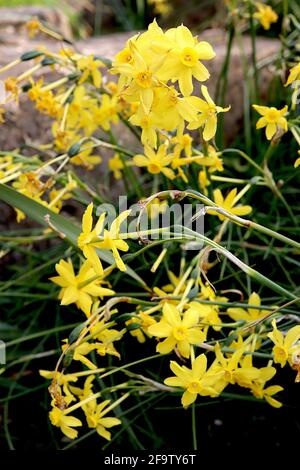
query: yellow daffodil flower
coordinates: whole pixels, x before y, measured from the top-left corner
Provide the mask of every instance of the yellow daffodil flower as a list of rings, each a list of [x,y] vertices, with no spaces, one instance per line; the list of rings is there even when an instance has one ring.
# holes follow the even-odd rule
[[[202,95],[204,96],[205,100],[197,97],[191,97],[193,98],[192,102],[194,105],[200,112],[195,122],[191,122],[187,127],[191,130],[204,126],[203,133],[203,138],[206,142],[211,139],[215,136],[217,129],[217,114],[221,112],[223,113],[230,110],[230,106],[225,108],[215,105],[209,94],[206,86],[202,85],[201,88]]]
[[[152,337],[152,336],[149,332],[149,327],[155,324],[156,324],[156,322],[154,318],[150,315],[142,311],[137,314],[137,316],[127,321],[126,320],[126,325],[130,325],[131,324],[136,323],[140,324],[140,328],[138,328],[130,330],[130,334],[137,339],[139,343],[144,343],[146,339],[146,337]]]
[[[214,397],[218,395],[218,393],[214,388],[214,382],[220,377],[220,373],[213,376],[206,372],[207,366],[207,359],[205,355],[201,353],[192,363],[192,368],[190,369],[185,366],[181,366],[174,361],[170,361],[170,367],[175,376],[164,379],[164,383],[169,386],[184,388],[185,390],[182,397],[181,402],[184,408],[186,408],[196,400],[198,394],[202,396],[209,396]]]
[[[172,6],[170,2],[170,0],[148,0],[149,4],[154,6],[154,13],[163,17],[166,16],[168,16],[172,11]]]
[[[146,167],[149,173],[154,174],[162,173],[171,180],[175,178],[175,175],[172,169],[167,166],[171,164],[173,158],[173,154],[167,154],[167,145],[162,143],[156,153],[150,146],[145,146],[145,155],[141,155],[139,154],[133,157],[133,161],[137,166],[142,167]]]
[[[85,365],[87,368],[92,370],[97,368],[97,366],[87,357],[85,357],[93,351],[97,349],[98,345],[99,344],[95,343],[84,342],[75,347],[72,359],[75,361],[78,361]],[[62,351],[64,351],[68,345],[68,340],[65,340],[65,344],[63,344],[62,349]]]
[[[89,261],[85,261],[81,267],[78,274],[75,275],[73,266],[71,260],[66,261],[61,259],[55,266],[57,273],[58,271],[59,276],[51,277],[50,280],[61,287],[59,295],[59,299],[61,299],[61,305],[67,305],[74,303],[88,316],[90,312],[93,301],[93,298],[101,298],[105,296],[110,296],[114,294],[113,290],[105,288],[100,285],[103,280],[99,278],[95,279],[95,271]]]
[[[201,325],[207,333],[210,324],[215,331],[220,331],[221,327],[221,320],[218,314],[218,306],[205,304],[194,301],[189,303],[189,307],[186,313],[191,309],[197,312],[198,317]]]
[[[92,79],[92,81],[95,87],[98,88],[100,87],[102,80],[102,75],[99,69],[100,67],[104,67],[104,63],[97,59],[96,60],[92,54],[87,57],[82,57],[78,59],[77,63],[78,67],[82,73],[78,83],[80,84],[84,83],[90,76]]]
[[[254,17],[258,19],[262,26],[265,30],[269,30],[272,23],[276,23],[278,19],[278,15],[277,14],[271,7],[271,6],[263,4],[264,3],[257,2],[256,5],[257,10],[254,14]]]
[[[211,370],[217,373],[223,371],[224,373],[219,380],[217,384],[215,384],[215,388],[221,393],[228,384],[234,384],[236,383],[244,387],[250,387],[253,380],[257,379],[260,375],[260,371],[251,364],[242,362],[239,368],[239,364],[246,349],[246,345],[242,343],[242,345],[228,358],[225,357],[221,351],[219,343],[216,343],[215,350],[216,358],[211,367]]]
[[[212,173],[216,171],[220,171],[220,172],[224,170],[223,163],[222,159],[220,158],[221,152],[217,152],[215,148],[211,145],[208,145],[207,150],[207,155],[201,154],[199,160],[196,162],[200,165],[208,168],[209,173]]]
[[[37,109],[43,114],[48,115],[53,118],[57,118],[62,109],[61,103],[57,100],[55,96],[51,90],[43,89],[43,80],[41,79],[34,83],[31,79],[31,87],[28,91],[27,94],[30,100],[34,101]]]
[[[113,355],[120,358],[120,355],[115,348],[113,343],[121,339],[126,330],[124,329],[120,331],[112,328],[107,327],[104,319],[95,324],[91,329],[91,333],[92,333],[95,340],[97,340],[96,346],[96,350],[99,355],[103,356],[107,354]],[[96,310],[98,307],[97,303],[92,308]]]
[[[275,363],[279,363],[281,367],[284,367],[288,361],[292,367],[297,362],[295,359],[300,353],[300,325],[295,326],[288,331],[284,337],[282,332],[277,329],[276,321],[275,318],[272,322],[273,330],[268,336],[274,344],[273,350],[274,360]]]
[[[119,270],[124,272],[126,271],[126,267],[119,254],[119,250],[124,251],[128,251],[129,247],[126,241],[119,238],[120,226],[129,215],[131,211],[128,210],[123,212],[113,221],[109,230],[104,229],[103,236],[103,241],[99,241],[97,244],[97,248],[107,250],[111,250],[113,254],[116,264]]]
[[[110,96],[106,94],[101,94],[101,105],[98,107],[92,109],[92,115],[96,125],[98,125],[104,129],[105,131],[109,131],[111,127],[111,123],[118,124],[119,120],[119,116],[120,106],[117,96]]]
[[[189,96],[193,91],[193,77],[200,81],[206,81],[210,75],[206,67],[202,64],[201,60],[210,60],[215,57],[215,53],[212,47],[209,43],[204,41],[198,42],[197,38],[193,36],[187,27],[182,25],[178,27],[169,29],[165,34],[170,43],[170,48],[161,68],[158,70],[158,75],[161,80],[166,80],[170,79],[173,83],[178,81],[180,90],[183,96]]]
[[[193,140],[191,136],[188,134],[182,134],[172,138],[171,141],[174,145],[175,143],[174,152],[175,156],[179,156],[183,150],[187,157],[191,157],[192,155],[192,144]]]
[[[274,395],[283,390],[283,387],[276,385],[272,385],[265,388],[266,382],[272,379],[276,373],[276,368],[269,366],[259,369],[260,374],[258,378],[254,380],[249,387],[251,391],[254,396],[260,399],[265,399],[272,407],[278,408],[282,406],[282,403],[275,399]],[[252,366],[252,362],[251,355],[245,357],[250,366]]]
[[[263,310],[259,309],[251,308],[250,307],[246,309],[238,307],[231,307],[226,310],[228,314],[234,321],[243,320],[250,322],[255,321],[263,317],[270,312],[267,310]],[[249,297],[248,302],[249,305],[260,306],[261,302],[260,296],[254,291]]]
[[[113,172],[114,178],[119,180],[120,179],[122,178],[122,174],[121,170],[124,169],[124,164],[120,157],[121,156],[117,153],[115,153],[108,161],[108,168]]]
[[[105,214],[102,214],[95,225],[94,229],[92,229],[93,223],[93,219],[92,215],[93,209],[93,203],[90,203],[87,208],[83,215],[82,220],[82,231],[78,238],[78,246],[82,251],[87,260],[89,260],[97,274],[101,276],[103,275],[103,268],[100,260],[96,252],[97,243],[99,234],[102,230],[105,216]]]
[[[253,104],[253,107],[262,117],[258,120],[256,125],[256,129],[260,129],[266,127],[265,133],[268,140],[271,140],[278,130],[278,129],[282,129],[287,132],[288,128],[288,124],[286,118],[284,117],[288,111],[288,107],[286,106],[279,110],[274,107],[261,106]]]
[[[13,98],[16,102],[17,103],[18,103],[19,95],[19,91],[18,82],[17,78],[13,77],[9,77],[4,81],[5,89],[5,90],[7,94],[7,99]]]
[[[158,127],[157,116],[152,112],[146,113],[144,109],[140,107],[135,114],[130,117],[129,122],[133,124],[142,128],[141,141],[143,145],[148,146],[155,148],[157,147],[157,139],[156,128]]]
[[[198,326],[198,314],[195,310],[191,309],[182,315],[180,313],[175,306],[169,303],[165,303],[163,307],[163,315],[161,320],[148,328],[149,333],[159,338],[167,338],[158,344],[156,350],[162,354],[168,354],[176,347],[182,356],[188,358],[190,355],[190,346],[200,344],[206,340],[205,335]]]
[[[92,149],[87,149],[80,152],[76,155],[70,159],[71,163],[77,166],[81,166],[87,170],[91,170],[95,168],[94,167],[102,162],[102,157],[97,155],[91,155],[92,151]]]
[[[263,385],[258,385],[256,384],[252,385],[251,390],[254,396],[261,399],[265,399],[270,405],[276,408],[280,408],[282,405],[282,403],[278,401],[278,400],[274,398],[274,395],[283,390],[283,387],[278,385],[273,385],[266,388],[265,389]]]
[[[154,100],[152,108],[152,111],[156,118],[156,123],[157,127],[169,131],[178,130],[176,140],[184,143],[184,148],[188,148],[190,135],[186,134],[183,138],[181,130],[184,126],[184,121],[190,122],[197,120],[197,110],[193,103],[193,97],[191,96],[181,97],[180,95],[173,85],[166,87],[158,87],[154,89]]]
[[[72,428],[82,426],[82,422],[79,419],[72,416],[68,416],[65,411],[60,409],[56,407],[53,407],[49,414],[50,422],[51,420],[52,425],[59,427],[63,433],[70,439],[74,439],[78,436],[78,431]]]
[[[243,216],[248,214],[252,211],[252,207],[248,205],[243,205],[235,207],[236,204],[239,198],[239,194],[237,194],[237,188],[233,188],[225,197],[225,199],[221,192],[221,190],[217,189],[213,191],[214,202],[221,208],[232,214],[239,216]],[[213,214],[218,216],[220,220],[225,220],[226,217],[212,210],[209,210],[208,213]]]
[[[93,401],[93,405],[88,407],[84,409],[86,415],[87,423],[89,428],[94,428],[100,436],[109,441],[111,440],[111,433],[106,429],[121,424],[121,420],[117,418],[113,417],[106,417],[107,410],[108,410],[107,406],[110,402],[110,400],[106,400],[99,404]]]

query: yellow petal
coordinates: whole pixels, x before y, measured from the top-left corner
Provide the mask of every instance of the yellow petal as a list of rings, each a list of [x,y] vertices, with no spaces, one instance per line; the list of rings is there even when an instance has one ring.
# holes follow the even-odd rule
[[[199,317],[199,312],[195,309],[191,308],[187,310],[183,315],[182,325],[183,325],[188,328],[190,328],[194,326],[198,323]]]
[[[179,352],[182,357],[187,358],[190,356],[190,344],[188,340],[181,340],[183,341],[178,341],[177,346]]]
[[[181,72],[181,73],[178,81],[180,90],[183,95],[183,96],[187,96],[191,95],[193,91],[192,72],[190,69],[186,68],[187,69]]]
[[[121,420],[117,418],[111,417],[107,417],[105,418],[101,418],[101,426],[102,424],[105,428],[109,428],[114,426],[119,425],[121,424]]]
[[[161,321],[153,325],[152,325],[148,328],[148,332],[152,335],[156,336],[157,337],[162,338],[170,336],[172,332],[172,327],[170,324],[163,320],[161,320]]]
[[[82,220],[82,231],[86,233],[91,232],[92,228],[93,221],[92,217],[93,209],[93,203],[90,203],[87,207],[87,208],[83,215]]]
[[[176,342],[174,338],[172,337],[170,337],[165,340],[157,344],[156,351],[160,353],[161,354],[167,354],[171,352],[174,348],[176,344]]]
[[[197,394],[191,393],[190,392],[186,390],[183,395],[181,401],[182,404],[184,408],[186,408],[196,400],[197,396]]]
[[[276,124],[272,123],[268,123],[270,124],[267,124],[266,129],[266,136],[268,140],[271,140],[274,135],[275,135],[276,131]]]
[[[206,122],[203,133],[203,138],[206,142],[207,141],[211,139],[215,136],[217,128],[217,117],[214,115],[213,115],[209,117]]]
[[[206,370],[207,364],[207,359],[205,355],[203,354],[201,354],[193,361],[192,366],[192,371],[193,377],[197,380],[201,379],[204,374]]]
[[[77,301],[78,297],[78,291],[74,286],[70,286],[66,288],[65,287],[61,301],[61,305],[68,305]]]
[[[175,306],[169,303],[165,303],[163,307],[163,316],[167,323],[168,323],[172,326],[179,326],[181,323],[181,317],[179,312]]]

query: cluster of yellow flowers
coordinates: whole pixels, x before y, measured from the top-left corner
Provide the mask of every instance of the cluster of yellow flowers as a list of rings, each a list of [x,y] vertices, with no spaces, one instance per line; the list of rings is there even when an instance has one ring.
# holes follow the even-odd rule
[[[189,263],[182,256],[179,276],[167,269],[169,284],[150,286],[144,280],[142,296],[124,295],[117,292],[111,274],[130,274],[127,260],[120,255],[129,251],[129,240],[143,240],[140,232],[129,233],[121,231],[121,225],[132,215],[130,210],[122,211],[106,229],[104,212],[94,221],[94,203],[90,201],[83,215],[81,228],[75,248],[80,262],[74,266],[71,258],[61,260],[54,266],[58,274],[49,279],[60,288],[58,296],[62,306],[73,304],[86,315],[83,321],[63,343],[61,357],[54,371],[40,371],[43,377],[52,380],[50,391],[52,397],[50,421],[72,440],[77,437],[77,427],[82,426],[82,420],[72,415],[75,410],[81,410],[88,426],[108,441],[112,438],[108,429],[121,423],[120,419],[106,416],[133,392],[147,391],[151,380],[151,389],[177,393],[183,392],[181,403],[185,409],[200,396],[218,397],[228,385],[238,385],[274,407],[282,406],[275,396],[283,388],[278,385],[266,385],[276,374],[275,363],[283,367],[288,363],[297,373],[296,381],[300,381],[300,325],[279,332],[275,317],[276,307],[262,306],[260,296],[252,291],[247,304],[236,306],[210,285],[205,274],[214,263],[209,263],[207,251],[203,248]],[[18,77],[9,77],[4,82],[6,101],[18,100],[21,91],[25,91],[38,110],[52,119],[52,144],[42,146],[36,155],[21,156],[18,149],[1,157],[0,183],[10,183],[13,189],[58,214],[64,201],[77,195],[78,188],[84,190],[96,203],[97,195],[74,171],[74,166],[81,166],[90,171],[103,159],[94,149],[104,147],[113,153],[106,166],[118,180],[134,167],[147,169],[147,175],[162,175],[168,189],[173,190],[177,180],[182,185],[190,185],[189,165],[197,170],[196,184],[201,188],[200,199],[208,206],[206,211],[219,224],[213,247],[220,241],[230,219],[242,226],[244,221],[239,217],[251,214],[252,206],[239,203],[253,183],[213,175],[224,170],[223,151],[216,148],[214,140],[217,129],[218,114],[230,110],[215,104],[203,82],[209,79],[210,74],[203,62],[214,59],[216,53],[208,42],[200,41],[183,25],[163,31],[154,20],[145,32],[133,36],[116,56],[109,70],[104,60],[92,55],[86,57],[68,48],[57,53],[41,50],[23,55],[20,61],[34,60],[33,67]],[[114,343],[130,333],[140,344],[149,341],[159,355],[176,354],[176,361],[171,359],[170,368],[174,375],[157,382],[134,374],[122,384],[109,388],[124,394],[111,405],[102,391],[96,391],[96,377],[103,378],[122,369],[98,368],[96,357],[110,355],[121,358]],[[287,104],[280,109],[254,104],[253,108],[261,115],[256,125],[257,129],[265,128],[266,137],[272,144],[290,129],[297,141],[299,136],[286,117],[293,109],[293,100],[289,111]],[[112,130],[122,120],[138,134],[144,147],[143,153],[134,153],[117,145]],[[156,188],[152,201],[140,201],[141,206],[153,219],[166,210],[167,204]],[[267,30],[278,16],[266,5],[258,4],[255,16]],[[34,79],[34,74],[47,66],[62,72],[64,76],[51,83],[44,83],[43,78]],[[246,185],[239,192],[235,186],[225,193],[213,186],[213,180]],[[291,66],[285,87],[300,79],[300,63]],[[264,341],[268,351],[264,367],[254,365]],[[39,31],[50,33],[36,19],[27,25],[31,35]],[[65,373],[71,361],[79,361],[86,369],[80,372]],[[155,273],[169,250],[164,247],[150,270]],[[196,146],[190,131],[200,131],[201,146]],[[109,136],[109,140],[96,138],[94,133],[100,129]],[[26,216],[16,208],[18,222]],[[83,388],[73,385],[84,377]],[[126,304],[126,312],[115,306],[120,303]],[[108,78],[109,73],[118,78],[117,84]],[[16,61],[1,70],[8,70],[20,62]],[[132,272],[132,278],[140,280],[138,273]],[[155,2],[158,7],[168,2]],[[137,174],[131,173],[133,183]]]
[[[134,164],[140,167],[146,167],[151,174],[163,173],[168,179],[174,179],[176,175],[188,182],[182,167],[194,163],[205,166],[209,166],[211,170],[215,167],[213,160],[200,155],[192,155],[192,138],[184,129],[193,130],[201,128],[204,141],[209,141],[215,136],[217,127],[217,114],[230,110],[216,105],[211,98],[206,86],[201,85],[202,98],[197,97],[199,86],[197,82],[207,81],[210,75],[203,62],[215,58],[215,53],[211,45],[205,41],[200,41],[183,25],[170,29],[165,32],[154,21],[148,28],[146,32],[135,36],[128,41],[125,48],[116,55],[111,72],[119,75],[117,92],[120,99],[131,105],[132,111],[129,121],[133,124],[141,128],[141,140],[145,147],[144,155],[136,155],[133,160]],[[207,179],[204,169],[199,175],[200,184],[205,187]],[[214,148],[210,145],[209,154],[216,154]],[[177,134],[173,137],[169,137],[169,132]],[[217,170],[223,170],[220,163]],[[159,147],[157,142],[163,142]]]
[[[246,388],[257,398],[264,399],[275,408],[283,405],[273,396],[284,389],[278,385],[265,385],[277,374],[273,363],[282,367],[288,364],[297,371],[296,381],[300,381],[300,325],[293,327],[285,335],[277,329],[276,321],[272,320],[272,332],[264,320],[270,316],[270,311],[261,307],[261,300],[259,295],[253,291],[248,300],[248,307],[221,307],[217,304],[226,305],[229,299],[223,296],[218,296],[210,285],[192,277],[192,265],[184,270],[179,277],[169,271],[170,283],[161,288],[153,287],[154,296],[151,307],[143,307],[142,303],[129,315],[125,315],[125,327],[120,331],[110,328],[115,325],[119,315],[117,310],[111,311],[112,316],[108,321],[96,315],[99,311],[99,300],[106,296],[115,296],[111,289],[102,287],[104,277],[96,276],[88,260],[84,262],[78,275],[74,274],[72,263],[62,260],[55,267],[60,276],[50,279],[61,287],[59,297],[63,306],[74,302],[86,315],[87,319],[92,321],[81,330],[81,334],[88,332],[91,339],[87,341],[76,341],[71,359],[79,361],[87,367],[87,371],[68,374],[46,371],[40,371],[43,376],[52,380],[51,392],[53,397],[53,408],[50,414],[51,422],[70,438],[75,438],[78,432],[72,428],[83,425],[80,420],[69,414],[79,408],[83,409],[89,427],[96,428],[98,434],[109,440],[111,436],[105,428],[121,423],[116,417],[103,420],[103,415],[115,407],[122,400],[127,398],[128,394],[122,395],[117,402],[107,408],[108,401],[98,404],[96,398],[101,397],[101,392],[93,393],[92,384],[96,373],[103,373],[104,378],[107,374],[104,369],[99,369],[87,356],[94,351],[101,355],[111,354],[119,356],[113,343],[121,338],[127,331],[141,343],[147,340],[157,340],[156,351],[162,355],[176,353],[177,361],[171,360],[170,367],[174,375],[164,380],[170,391],[183,388],[182,404],[185,408],[195,401],[198,395],[203,396],[218,397],[230,384]],[[253,366],[253,359],[262,342],[269,339],[273,344],[273,356],[264,367]],[[234,333],[230,342],[222,340],[208,341],[211,327],[216,333],[232,326]],[[78,381],[82,376],[87,376],[82,390],[69,383]],[[190,299],[189,294],[197,284],[199,288],[199,293]],[[178,364],[178,358],[184,361],[191,360],[191,367]],[[195,352],[198,348],[208,351],[195,357]],[[252,328],[257,323],[261,326],[258,333]],[[63,346],[63,350],[74,345],[68,343]],[[155,383],[158,390],[164,385]],[[229,324],[225,316],[235,322]],[[78,402],[74,405],[69,406],[72,401]],[[129,386],[127,381],[122,387]]]

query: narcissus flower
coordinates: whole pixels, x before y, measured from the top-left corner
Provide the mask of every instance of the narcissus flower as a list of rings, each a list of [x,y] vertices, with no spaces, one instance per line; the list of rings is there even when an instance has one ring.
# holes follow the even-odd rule
[[[119,270],[124,272],[126,271],[126,267],[120,256],[119,251],[128,251],[129,247],[126,241],[119,237],[121,225],[129,215],[131,211],[127,210],[119,214],[119,216],[113,221],[109,230],[104,229],[103,236],[103,241],[100,241],[97,245],[98,249],[111,250],[115,260],[117,266]]]
[[[205,335],[197,325],[199,317],[197,312],[192,309],[184,313],[182,316],[176,307],[169,303],[165,303],[163,307],[163,315],[161,320],[156,324],[149,327],[147,332],[159,338],[167,338],[158,344],[156,350],[162,354],[169,354],[176,346],[181,356],[188,358],[190,355],[190,346],[199,344],[205,341]]]
[[[156,118],[157,127],[171,132],[177,128],[177,134],[178,140],[184,143],[184,147],[187,149],[190,136],[186,133],[184,138],[181,136],[184,126],[184,121],[190,122],[195,120],[197,117],[197,109],[192,105],[193,97],[191,96],[182,97],[173,85],[166,87],[157,87],[154,91],[154,101],[152,110]]]
[[[87,57],[82,57],[78,59],[77,64],[79,68],[82,72],[82,74],[79,81],[79,85],[83,83],[90,77],[92,78],[92,81],[95,87],[98,88],[100,87],[102,80],[102,75],[99,68],[105,66],[103,62],[97,59],[96,60],[92,54]]]
[[[299,63],[290,69],[288,78],[286,84],[285,82],[285,86],[287,86],[294,82],[294,81],[299,80],[300,80],[300,61]]]
[[[300,354],[300,325],[295,326],[289,330],[285,336],[284,336],[282,332],[277,329],[276,321],[275,318],[272,322],[273,330],[268,336],[274,344],[273,350],[274,360],[275,363],[279,363],[281,367],[284,367],[288,360],[291,366],[293,366],[293,359],[296,355]]]
[[[135,337],[136,337],[139,343],[143,343],[146,341],[146,337],[148,337],[153,336],[148,333],[148,331],[149,327],[155,324],[156,324],[156,322],[154,318],[150,315],[142,311],[138,313],[136,317],[134,317],[126,322],[126,326],[133,324],[139,324],[140,328],[131,329],[130,334]]]
[[[234,188],[227,194],[225,198],[224,197],[219,189],[213,190],[214,201],[219,207],[224,209],[228,212],[235,215],[239,216],[243,216],[248,214],[252,211],[252,207],[248,205],[244,205],[235,207],[236,204],[239,198],[239,194],[237,194],[237,188]],[[225,220],[226,217],[212,210],[209,210],[208,213],[213,214],[218,216],[220,220]]]
[[[118,250],[127,251],[129,247],[125,240],[119,238],[120,225],[130,215],[130,210],[124,211],[113,221],[109,230],[104,229],[104,225],[106,213],[102,213],[97,222],[94,229],[92,229],[93,221],[92,215],[93,207],[93,203],[90,203],[85,212],[82,219],[82,231],[78,238],[78,247],[82,250],[84,255],[90,262],[97,274],[102,275],[103,273],[103,267],[95,249],[111,250],[113,254],[117,266],[121,271],[125,271],[126,267],[121,258]]]
[[[202,154],[197,162],[200,165],[208,168],[209,173],[212,173],[216,171],[220,171],[220,172],[224,170],[223,163],[222,159],[219,157],[223,154],[221,152],[217,152],[215,148],[211,145],[208,145],[207,150],[207,155]]]
[[[234,321],[243,320],[250,322],[257,320],[263,317],[270,312],[267,310],[258,309],[254,308],[250,308],[250,307],[246,309],[237,307],[232,307],[227,309],[228,314]],[[254,291],[249,297],[248,302],[249,305],[260,306],[261,302],[260,296]]]
[[[89,406],[84,409],[86,416],[88,426],[95,429],[99,435],[109,441],[111,440],[111,433],[106,429],[121,424],[121,420],[117,418],[113,417],[105,417],[106,414],[109,410],[107,406],[110,402],[110,400],[106,400],[99,404],[96,403],[96,400],[94,400],[89,403]]]
[[[104,221],[105,217],[105,213],[101,214],[93,230],[93,223],[93,219],[92,215],[93,209],[93,203],[90,203],[87,208],[83,215],[82,220],[82,231],[78,238],[78,246],[82,251],[84,255],[90,262],[98,275],[103,276],[103,268],[100,260],[96,252],[98,238],[103,228]]]
[[[264,5],[263,3],[257,2],[256,4],[257,10],[254,14],[254,17],[258,19],[262,26],[265,30],[269,30],[272,23],[273,23],[277,22],[278,18],[278,16],[276,12],[268,5]]]
[[[112,69],[112,72],[118,71],[126,75],[130,82],[125,88],[121,95],[123,97],[130,102],[138,101],[140,100],[145,110],[149,112],[152,104],[154,95],[153,88],[159,84],[155,73],[160,66],[160,62],[156,63],[152,62],[148,63],[140,52],[134,41],[129,41],[129,47],[131,55],[133,58],[133,62],[120,65],[116,68]]]
[[[48,115],[53,118],[57,118],[62,109],[61,103],[56,99],[56,97],[51,90],[47,89],[47,87],[43,87],[43,79],[39,79],[35,84],[31,78],[31,87],[28,91],[27,94],[30,100],[35,101],[37,109],[42,113]]]
[[[67,305],[74,303],[87,315],[89,316],[94,296],[95,298],[113,295],[115,291],[105,288],[100,285],[103,281],[99,277],[95,279],[95,272],[89,261],[85,261],[81,267],[78,274],[75,276],[73,265],[71,260],[66,261],[62,259],[55,266],[57,273],[58,271],[59,276],[51,277],[50,280],[61,287],[61,290],[59,294],[59,299],[61,299],[61,305]]]
[[[82,422],[77,418],[72,416],[68,416],[65,411],[58,408],[57,407],[53,407],[49,414],[50,422],[55,426],[60,427],[61,431],[70,439],[74,439],[78,436],[78,431],[72,428],[82,426]]]
[[[150,146],[145,146],[145,155],[137,155],[133,157],[133,160],[136,165],[140,167],[146,167],[149,173],[155,174],[162,173],[169,179],[174,179],[175,175],[172,169],[168,168],[173,159],[173,154],[167,154],[167,145],[162,144],[156,153]]]
[[[113,157],[111,157],[108,161],[108,165],[109,169],[113,172],[114,178],[119,180],[120,179],[122,178],[122,174],[121,170],[124,169],[124,164],[119,154],[117,153],[115,153]]]
[[[202,85],[201,88],[202,95],[204,96],[205,100],[197,97],[193,97],[192,103],[199,112],[199,114],[196,121],[192,122],[188,125],[188,129],[192,130],[204,125],[203,136],[204,140],[207,141],[211,139],[215,136],[217,128],[217,114],[221,112],[223,113],[229,111],[230,107],[224,108],[216,105],[211,98],[209,94],[206,86]]]
[[[240,365],[242,370],[255,370],[256,377],[250,383],[248,378],[244,384],[241,375],[239,378],[239,385],[249,388],[254,396],[260,399],[264,399],[272,406],[278,408],[282,406],[280,402],[274,398],[275,394],[283,390],[282,386],[275,385],[269,386],[265,388],[266,383],[274,377],[276,373],[276,369],[269,363],[268,366],[259,369],[253,368],[252,361],[252,354],[244,355],[240,361]],[[241,336],[239,339],[240,347],[244,347],[242,345]]]
[[[221,320],[218,314],[218,305],[211,305],[200,303],[195,301],[189,302],[189,307],[186,313],[187,314],[190,309],[195,311],[198,315],[199,320],[202,328],[207,332],[210,325],[212,325],[213,329],[217,331],[221,330]]]
[[[271,140],[273,136],[274,136],[278,129],[282,129],[287,132],[288,128],[288,124],[286,118],[284,117],[288,111],[288,106],[284,106],[283,108],[279,110],[274,107],[259,106],[254,104],[253,107],[262,117],[258,120],[256,125],[256,129],[260,129],[266,127],[265,133],[268,140]]]
[[[189,29],[182,25],[178,27],[169,29],[165,34],[166,38],[170,41],[170,49],[164,62],[158,73],[160,79],[165,80],[171,79],[174,82],[178,81],[181,93],[185,96],[190,95],[193,91],[193,77],[200,81],[204,81],[208,79],[210,75],[208,71],[201,61],[204,60],[210,60],[215,57],[215,53],[212,47],[209,43],[204,41],[198,42],[197,38],[193,36]]]
[[[218,395],[218,393],[214,388],[214,382],[220,378],[220,374],[212,375],[206,372],[207,366],[207,359],[205,355],[201,353],[192,363],[192,368],[190,369],[185,366],[180,366],[177,362],[173,361],[170,362],[170,367],[175,376],[164,379],[164,383],[169,386],[180,387],[185,389],[181,401],[184,408],[186,408],[196,400],[198,394],[204,396],[209,396],[214,397]]]
[[[254,396],[260,399],[264,399],[272,406],[279,409],[283,404],[276,399],[275,400],[274,395],[283,390],[283,387],[278,385],[272,385],[265,388],[265,383],[269,380],[275,375],[276,371],[275,367],[265,367],[260,370],[260,374],[259,378],[253,381],[250,388],[251,391]]]
[[[217,342],[215,349],[216,358],[211,367],[211,370],[216,373],[223,371],[224,373],[214,387],[221,393],[228,384],[238,384],[245,387],[251,387],[252,381],[260,377],[260,370],[252,366],[252,364],[247,362],[239,364],[246,349],[246,345],[242,343],[238,349],[229,357],[225,357],[221,351],[220,345]]]
[[[129,121],[133,124],[142,128],[141,140],[142,144],[146,146],[146,145],[155,148],[157,147],[157,139],[156,128],[158,127],[158,123],[157,116],[152,112],[146,113],[144,109],[140,107],[135,114],[130,117]]]

